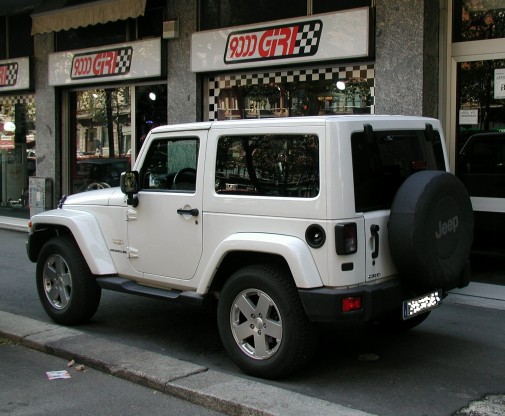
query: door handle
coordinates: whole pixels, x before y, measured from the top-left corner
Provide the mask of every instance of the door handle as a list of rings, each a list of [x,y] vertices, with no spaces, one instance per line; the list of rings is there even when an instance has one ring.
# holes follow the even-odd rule
[[[185,215],[198,216],[199,214],[199,210],[195,208],[193,209],[185,209],[179,208],[181,209],[177,209],[177,214],[181,215]]]
[[[372,253],[372,258],[374,259],[378,257],[379,253],[379,234],[380,226],[376,224],[372,224],[370,228],[371,233],[374,239],[374,250]]]

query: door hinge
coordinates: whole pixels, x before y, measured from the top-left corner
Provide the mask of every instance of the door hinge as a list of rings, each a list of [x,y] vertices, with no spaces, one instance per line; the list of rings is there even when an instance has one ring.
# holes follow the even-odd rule
[[[137,210],[129,207],[128,209],[127,207],[126,217],[126,221],[132,221],[137,219]]]
[[[138,258],[139,256],[139,250],[135,248],[131,247],[127,247],[128,258]]]

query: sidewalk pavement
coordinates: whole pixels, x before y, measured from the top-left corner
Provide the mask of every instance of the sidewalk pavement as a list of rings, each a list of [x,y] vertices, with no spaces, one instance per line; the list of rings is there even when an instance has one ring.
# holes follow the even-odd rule
[[[0,229],[1,229],[24,232],[28,232],[28,219],[20,218],[8,217],[4,216],[0,216]]]
[[[219,372],[197,365],[152,352],[114,342],[70,328],[63,327],[0,311],[0,335],[13,339],[28,347],[80,363],[112,375],[140,384],[229,415],[295,415],[372,416],[371,414],[255,381]],[[505,286],[471,282],[468,287],[450,291],[450,295],[443,302],[462,304],[473,306],[505,310]],[[0,216],[0,229],[28,232],[27,220]]]
[[[371,414],[312,397],[307,396],[260,382],[223,373],[163,355],[111,341],[70,328],[42,322],[6,312],[0,311],[0,335],[15,340],[28,347],[88,366],[108,374],[134,382],[214,410],[231,415],[256,415],[345,416],[373,416]]]
[[[456,289],[449,291],[449,296],[443,300],[444,302],[458,304],[501,310],[505,310],[505,286],[483,283],[471,282],[467,287],[460,289]]]

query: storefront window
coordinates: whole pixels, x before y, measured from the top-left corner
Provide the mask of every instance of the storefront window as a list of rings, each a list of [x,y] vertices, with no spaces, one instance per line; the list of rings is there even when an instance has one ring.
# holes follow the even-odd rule
[[[312,69],[218,77],[209,79],[209,120],[303,116],[331,114],[343,114],[372,113],[373,105],[374,70],[371,64],[351,67]]]
[[[31,17],[29,12],[5,16],[0,16],[0,60],[29,56],[33,56],[34,52],[34,45],[33,38],[31,35]]]
[[[167,124],[167,84],[158,84],[152,85],[139,86],[135,88],[136,106],[136,126],[137,132],[136,136],[137,140],[136,151],[137,156],[146,136],[152,128],[162,125]]]
[[[485,61],[478,61],[462,62],[458,64],[457,75],[458,85],[458,148],[462,147],[471,134],[495,131],[505,131],[505,60],[487,60]]]
[[[33,38],[31,35],[31,18],[30,14],[16,14],[8,17],[8,26],[9,30],[8,35],[9,44],[8,48],[9,58],[14,58],[28,56],[32,56],[34,53],[34,45]]]
[[[274,20],[303,16],[307,14],[307,0],[278,0],[274,1],[266,0],[259,0],[255,1],[245,0],[224,1],[220,0],[201,0],[200,5],[200,30],[205,30],[242,25]]]
[[[96,47],[111,44],[122,43],[127,40],[127,31],[129,21],[118,21],[105,24],[100,24],[61,31],[55,33],[56,41],[56,51],[64,51],[78,49]]]
[[[71,93],[71,99],[73,110],[72,124],[73,138],[71,145],[72,158],[71,181],[71,192],[73,193],[118,186],[121,173],[130,167],[132,138],[131,123],[131,100],[130,87],[121,87],[119,88],[93,89]]]
[[[317,14],[355,8],[362,7],[371,7],[372,0],[341,0],[337,1],[327,0],[312,0],[313,6],[312,4],[313,13]]]
[[[0,60],[6,59],[8,57],[7,52],[7,35],[6,30],[0,30]],[[7,16],[0,16],[0,28],[6,28],[7,26]]]
[[[167,123],[167,87],[163,83],[144,86],[94,89],[72,92],[71,97],[71,161],[70,188],[73,193],[118,186],[121,173],[131,168],[132,152],[138,153],[147,134],[153,128]],[[131,115],[133,99],[136,106],[136,131],[132,130]]]
[[[494,60],[463,62],[458,64],[457,81],[458,90],[457,139],[457,161],[456,172],[465,184],[472,196],[500,198],[505,198],[505,60]]]
[[[505,37],[505,2],[502,0],[454,0],[454,25],[453,42],[459,42],[501,38]]]
[[[35,126],[35,96],[26,96],[4,97],[0,98],[0,215],[24,217],[29,217],[28,196],[28,178],[36,174],[36,149]]]
[[[200,30],[206,30],[258,23],[263,22],[305,16],[312,13],[322,13],[331,12],[360,7],[371,6],[371,0],[295,0],[278,0],[274,1],[266,0],[259,0],[255,1],[245,0],[235,0],[231,1],[215,0],[200,0]]]

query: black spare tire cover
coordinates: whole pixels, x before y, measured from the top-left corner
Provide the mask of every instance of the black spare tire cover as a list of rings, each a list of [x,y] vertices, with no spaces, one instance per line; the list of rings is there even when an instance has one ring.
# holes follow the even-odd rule
[[[409,176],[399,189],[393,200],[388,227],[388,237],[392,258],[404,282],[410,287],[419,291],[438,289],[448,290],[459,286],[463,270],[467,264],[473,239],[473,228],[474,224],[473,211],[469,195],[465,187],[459,179],[450,173],[439,171],[422,171]]]

